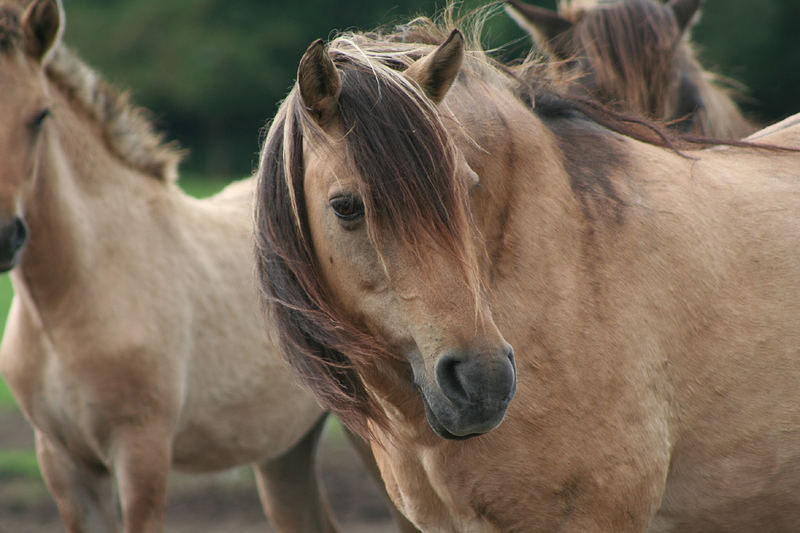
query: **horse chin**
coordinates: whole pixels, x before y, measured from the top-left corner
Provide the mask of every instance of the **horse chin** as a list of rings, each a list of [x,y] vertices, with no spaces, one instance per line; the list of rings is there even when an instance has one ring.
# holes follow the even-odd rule
[[[439,417],[429,403],[425,394],[421,394],[428,423],[435,433],[443,438],[451,440],[465,440],[482,435],[498,427],[503,420],[505,415],[505,409],[500,415],[498,420],[486,421],[477,424],[473,423],[465,425],[452,422],[443,423],[442,418],[452,418],[450,417]],[[460,425],[464,425],[463,429],[456,427]]]

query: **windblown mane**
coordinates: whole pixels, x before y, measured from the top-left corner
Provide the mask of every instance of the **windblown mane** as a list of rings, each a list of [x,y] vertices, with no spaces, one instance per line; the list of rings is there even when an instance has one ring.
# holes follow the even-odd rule
[[[603,0],[591,2],[566,0],[561,2],[560,12],[575,23],[575,38],[595,73],[597,86],[593,88],[603,100],[658,120],[672,120],[696,112],[691,125],[694,133],[721,138],[738,139],[755,130],[743,116],[734,102],[734,92],[729,81],[702,68],[696,58],[688,39],[682,37],[673,11],[657,0]],[[685,101],[698,105],[680,109],[674,95],[679,93]],[[672,75],[677,62],[682,78],[676,81]]]
[[[108,148],[122,161],[137,170],[167,182],[177,181],[177,168],[183,154],[174,142],[164,143],[164,134],[157,132],[144,109],[132,107],[128,95],[113,88],[60,41],[49,56],[46,71],[48,77],[69,99],[75,106],[82,110],[99,125]],[[9,51],[24,46],[21,25],[21,10],[17,6],[3,4],[0,8],[0,51]]]
[[[577,39],[589,57],[589,63],[594,65],[600,91],[614,84],[623,101],[634,109],[642,111],[653,110],[653,118],[666,118],[671,93],[670,81],[676,54],[683,56],[679,60],[690,60],[688,46],[680,40],[678,26],[672,11],[650,0],[627,0],[620,2],[599,4],[597,8],[573,16],[581,21],[575,26]],[[607,94],[608,100],[614,95]]]

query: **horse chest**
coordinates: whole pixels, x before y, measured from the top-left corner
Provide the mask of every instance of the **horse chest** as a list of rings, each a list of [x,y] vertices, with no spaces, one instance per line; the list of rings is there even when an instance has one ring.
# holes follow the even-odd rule
[[[480,516],[471,505],[469,496],[470,492],[468,480],[455,475],[443,465],[441,453],[435,448],[421,448],[412,453],[404,453],[392,454],[390,459],[382,465],[385,481],[393,500],[408,518],[424,531],[439,532],[478,533],[500,533],[499,529]]]

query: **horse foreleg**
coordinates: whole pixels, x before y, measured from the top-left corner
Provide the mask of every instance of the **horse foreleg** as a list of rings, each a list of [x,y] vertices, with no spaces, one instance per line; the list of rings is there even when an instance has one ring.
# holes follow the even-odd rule
[[[138,427],[134,428],[116,430],[112,450],[112,460],[122,507],[122,516],[125,533],[157,533],[162,531],[166,507],[166,497],[171,460],[171,443],[167,432]]]
[[[260,497],[266,513],[276,528],[282,533],[333,533],[338,531],[326,498],[320,491],[315,464],[316,452],[326,417],[322,417],[310,432],[291,450],[276,459],[257,465],[255,469]]]
[[[384,482],[370,445],[360,437],[354,434],[344,426],[343,427],[353,446],[360,456],[364,465],[376,481],[382,492],[389,507],[398,530],[402,533],[419,533],[419,530],[399,511],[390,498],[386,490]]]
[[[41,431],[36,431],[36,450],[40,468],[45,481],[56,502],[61,516],[69,533],[115,532],[119,530],[119,520],[115,496],[112,486],[112,479],[109,473],[101,470],[92,470],[85,466],[77,463],[66,451],[54,444]]]

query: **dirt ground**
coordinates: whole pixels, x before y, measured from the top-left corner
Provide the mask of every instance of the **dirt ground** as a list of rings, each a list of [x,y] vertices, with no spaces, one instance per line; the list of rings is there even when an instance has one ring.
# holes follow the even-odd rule
[[[275,531],[269,524],[260,507],[253,477],[248,468],[239,468],[210,476],[192,476],[173,473],[171,477],[166,526],[166,533],[270,533]],[[387,533],[395,531],[385,503],[371,478],[347,443],[324,437],[320,459],[320,471],[330,501],[343,533]],[[64,533],[55,505],[42,481],[5,475],[0,472],[0,533]],[[17,412],[0,412],[0,449],[33,449],[33,434],[25,419]]]

